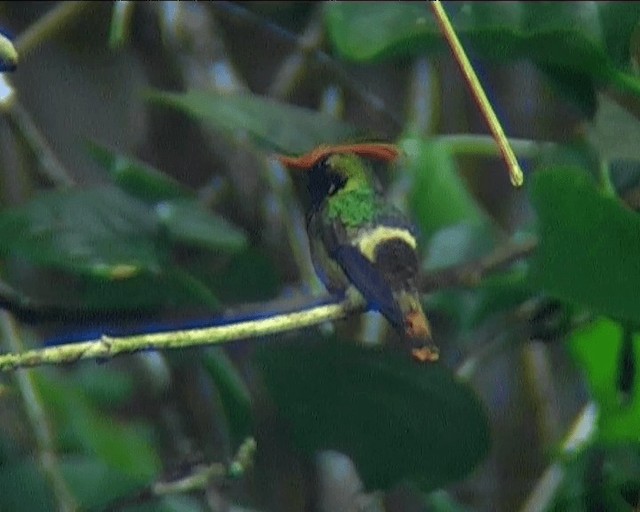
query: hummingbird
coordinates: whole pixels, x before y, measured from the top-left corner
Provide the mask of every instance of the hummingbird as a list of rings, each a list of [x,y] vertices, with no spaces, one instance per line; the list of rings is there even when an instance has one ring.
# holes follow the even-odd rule
[[[346,296],[355,290],[363,296],[369,308],[380,312],[401,335],[411,343],[413,357],[421,362],[438,360],[439,351],[432,341],[430,326],[422,307],[418,287],[419,265],[415,227],[402,212],[383,198],[373,172],[370,160],[390,161],[398,156],[398,149],[390,144],[375,144],[371,143],[320,147],[301,157],[280,156],[279,161],[288,168],[306,170],[308,175],[307,186],[311,202],[307,218],[307,228],[313,265],[320,279],[331,294]]]

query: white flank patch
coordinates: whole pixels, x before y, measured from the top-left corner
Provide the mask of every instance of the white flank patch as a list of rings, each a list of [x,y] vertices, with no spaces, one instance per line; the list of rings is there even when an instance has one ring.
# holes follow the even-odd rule
[[[417,246],[416,238],[406,229],[383,226],[379,226],[371,230],[365,230],[354,240],[354,244],[359,248],[361,253],[368,259],[373,262],[375,261],[375,251],[380,243],[394,239],[398,239],[404,242],[415,250]]]

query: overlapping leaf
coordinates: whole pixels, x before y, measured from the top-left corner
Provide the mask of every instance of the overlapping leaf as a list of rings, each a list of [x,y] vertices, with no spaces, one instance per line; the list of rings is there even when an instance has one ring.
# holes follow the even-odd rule
[[[640,288],[640,215],[628,209],[617,199],[601,193],[587,175],[576,170],[554,169],[536,174],[532,180],[531,195],[539,220],[539,247],[532,261],[531,274],[532,282],[551,295],[566,301],[589,307],[594,311],[617,318],[640,322],[640,311],[638,295]]]
[[[530,2],[461,2],[448,4],[446,8],[458,35],[474,50],[485,56],[503,60],[528,58],[544,69],[562,69],[601,81],[612,82],[624,89],[640,94],[640,82],[626,71],[629,59],[629,42],[640,16],[640,7],[637,3],[553,2],[541,4]],[[326,6],[326,21],[331,39],[337,51],[345,58],[360,61],[368,61],[392,55],[414,55],[423,51],[443,46],[441,33],[427,4],[416,2],[333,2]]]

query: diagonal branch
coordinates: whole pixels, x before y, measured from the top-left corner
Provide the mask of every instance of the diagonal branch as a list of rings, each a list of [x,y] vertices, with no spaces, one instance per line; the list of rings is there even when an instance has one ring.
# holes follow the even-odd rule
[[[110,358],[120,354],[149,350],[175,349],[196,346],[220,344],[313,326],[328,321],[341,319],[365,309],[364,299],[357,294],[341,302],[333,301],[291,312],[277,314],[256,319],[200,328],[114,337],[105,335],[96,339],[21,352],[0,355],[0,371],[10,371],[18,368],[38,366],[48,364],[63,364],[85,359],[97,359]],[[486,275],[529,255],[537,245],[537,241],[532,239],[523,243],[504,246],[481,260],[442,270],[425,276],[421,284],[424,292],[455,286],[475,286]]]
[[[16,353],[0,354],[0,371],[10,371],[18,368],[31,367],[49,364],[64,364],[86,359],[96,359],[111,358],[117,355],[147,350],[173,349],[197,346],[219,344],[298,329],[344,318],[353,313],[362,311],[365,305],[362,298],[354,296],[342,302],[332,302],[297,311],[279,314],[262,318],[209,327],[117,337],[103,335],[97,339]]]
[[[421,282],[421,290],[425,293],[430,293],[440,289],[454,287],[463,287],[472,288],[478,286],[484,277],[492,273],[500,270],[532,254],[538,244],[537,239],[532,238],[520,243],[509,243],[500,247],[481,259],[433,271],[425,274]]]

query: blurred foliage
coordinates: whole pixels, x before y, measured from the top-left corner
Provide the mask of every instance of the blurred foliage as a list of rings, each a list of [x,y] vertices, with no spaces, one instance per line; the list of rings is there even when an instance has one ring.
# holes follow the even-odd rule
[[[425,2],[243,3],[169,3],[27,4],[7,2],[0,5],[0,23],[16,40],[0,39],[0,92],[14,92],[13,103],[0,98],[0,300],[20,317],[57,322],[18,326],[22,342],[31,347],[50,342],[49,334],[80,330],[100,312],[106,329],[141,329],[139,321],[156,321],[150,328],[256,317],[306,304],[308,256],[300,205],[305,203],[303,178],[282,173],[271,153],[299,154],[321,144],[368,139],[394,140],[405,152],[398,163],[378,173],[391,198],[409,211],[421,233],[424,272],[434,277],[451,270],[454,279],[437,283],[425,300],[443,356],[443,365],[422,367],[409,360],[392,333],[368,316],[341,322],[333,330],[312,329],[209,349],[132,356],[108,362],[26,372],[27,380],[5,375],[0,379],[0,511],[65,509],[56,474],[82,509],[102,509],[188,511],[222,509],[227,502],[266,511],[314,508],[314,457],[320,450],[338,450],[353,459],[363,487],[345,499],[345,510],[363,493],[382,490],[389,510],[515,510],[528,500],[547,464],[558,463],[563,477],[549,500],[535,510],[630,510],[640,504],[640,351],[637,330],[640,320],[640,163],[637,140],[640,97],[638,66],[640,3],[551,2],[459,2],[445,5],[507,128],[523,138],[513,142],[527,173],[524,190],[510,190],[504,166],[486,132]],[[239,468],[185,495],[151,496],[149,484],[178,481],[203,463],[228,464],[247,435],[259,440],[254,468]],[[576,415],[589,400],[598,409],[595,423],[579,446],[562,444]],[[536,247],[484,272],[494,256],[533,238]],[[383,350],[357,344],[373,338],[389,342]],[[543,361],[531,355],[542,345]]]

